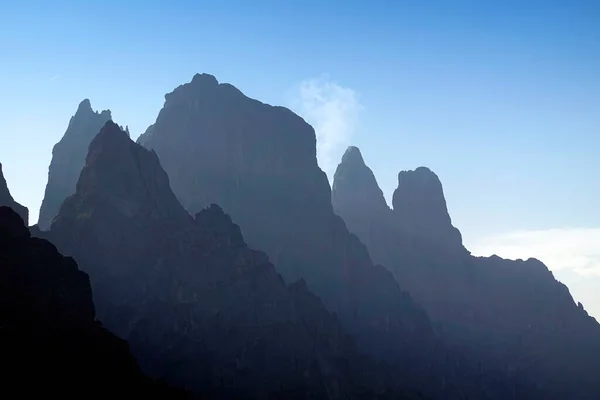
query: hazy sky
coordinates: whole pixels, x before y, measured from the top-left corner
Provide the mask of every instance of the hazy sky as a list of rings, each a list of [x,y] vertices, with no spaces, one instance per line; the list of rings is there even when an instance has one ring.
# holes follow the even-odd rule
[[[95,109],[111,108],[115,122],[128,126],[135,137],[153,122],[164,101],[164,94],[190,79],[195,72],[207,72],[265,102],[290,106],[314,125],[319,136],[319,163],[330,175],[348,143],[359,146],[389,200],[395,187],[397,172],[426,164],[441,177],[454,224],[461,229],[466,245],[477,254],[497,254],[509,257],[535,256],[545,261],[589,311],[600,317],[600,109],[600,2],[595,0],[383,1],[259,1],[33,1],[3,2],[0,9],[0,159],[15,199],[28,206],[35,221],[46,181],[52,146],[59,140],[79,102],[87,96]]]

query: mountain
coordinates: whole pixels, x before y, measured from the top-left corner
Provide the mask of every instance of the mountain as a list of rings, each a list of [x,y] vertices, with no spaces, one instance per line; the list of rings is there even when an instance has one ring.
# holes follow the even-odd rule
[[[239,225],[250,246],[265,252],[287,282],[303,279],[311,290],[322,299],[327,308],[338,315],[343,326],[354,338],[362,350],[391,364],[396,381],[431,395],[446,399],[478,398],[501,399],[514,398],[516,392],[532,393],[513,376],[502,371],[480,371],[478,359],[468,349],[446,343],[439,337],[426,312],[400,286],[389,270],[373,262],[366,247],[333,211],[330,188],[326,176],[317,164],[315,131],[304,120],[286,108],[268,105],[247,97],[232,85],[218,82],[215,76],[197,73],[190,82],[180,86],[165,96],[165,103],[156,120],[137,141],[144,146],[155,151],[170,179],[172,189],[187,211],[193,215],[213,203],[219,204]]]
[[[10,192],[2,170],[2,165],[0,162],[0,206],[7,206],[11,208],[19,215],[26,225],[28,224],[28,216],[29,212],[28,209],[15,201]]]
[[[62,256],[51,243],[31,236],[21,217],[9,207],[1,206],[0,211],[0,343],[3,389],[4,393],[18,393],[23,397],[38,395],[43,388],[44,396],[70,398],[98,395],[107,396],[127,395],[134,396],[153,396],[157,398],[188,398],[182,394],[155,383],[141,372],[129,350],[127,343],[107,331],[95,318],[95,313],[88,276],[80,271],[72,258]]]
[[[165,104],[154,124],[137,142],[156,152],[171,180],[171,186],[184,207],[193,214],[213,203],[219,204],[240,226],[250,245],[266,252],[287,282],[305,279],[307,284],[359,339],[385,355],[389,346],[400,346],[411,337],[431,337],[428,318],[399,287],[389,272],[380,266],[374,266],[365,247],[347,231],[342,220],[333,213],[327,177],[317,166],[315,133],[310,125],[286,108],[267,105],[247,97],[232,85],[219,83],[212,75],[196,74],[191,82],[180,86],[166,96]],[[404,348],[407,355],[412,349]]]
[[[473,257],[463,246],[460,233],[453,225],[448,212],[441,182],[436,174],[425,167],[398,173],[398,186],[393,196],[393,210],[388,207],[372,172],[365,163],[357,148],[350,147],[336,170],[332,194],[332,203],[336,213],[344,219],[349,229],[366,243],[373,258],[388,267],[402,284],[428,312],[434,323],[439,325],[444,334],[455,342],[472,348],[492,365],[504,370],[517,371],[545,392],[548,399],[595,399],[600,391],[600,382],[597,378],[600,367],[600,327],[571,296],[566,286],[556,280],[544,264],[535,259],[511,261],[496,257]]]
[[[105,123],[111,119],[111,113],[108,109],[101,112],[93,111],[89,100],[85,99],[80,103],[74,116],[70,120],[66,132],[59,142],[54,147],[52,153],[52,159],[49,167],[48,180],[43,201],[40,210],[38,224],[39,229],[45,231],[49,229],[53,219],[57,214],[64,200],[75,192],[75,186],[84,165],[89,145],[94,137],[98,133]]]
[[[109,329],[128,341],[142,366],[151,376],[163,378],[172,385],[185,388],[198,395],[220,398],[361,399],[414,398],[396,389],[384,366],[361,355],[353,341],[343,330],[337,317],[328,312],[319,298],[312,294],[303,280],[287,286],[266,255],[247,246],[239,228],[219,206],[210,204],[191,217],[180,204],[170,188],[169,178],[162,168],[157,155],[132,141],[114,122],[107,122],[92,142],[74,194],[64,202],[47,235],[66,253],[72,255],[90,276],[98,313]]]

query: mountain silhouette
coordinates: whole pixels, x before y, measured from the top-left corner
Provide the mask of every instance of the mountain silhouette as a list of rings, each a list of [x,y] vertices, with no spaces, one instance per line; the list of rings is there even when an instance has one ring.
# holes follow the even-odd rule
[[[439,324],[445,335],[457,343],[470,347],[501,369],[521,372],[527,379],[546,392],[549,399],[595,399],[600,391],[600,382],[597,378],[600,370],[600,325],[586,313],[581,304],[576,304],[565,286],[556,280],[544,264],[535,259],[510,261],[497,257],[473,257],[463,246],[460,232],[453,226],[446,205],[442,185],[437,175],[426,167],[420,167],[413,171],[401,171],[398,176],[398,187],[393,194],[393,209],[388,207],[372,171],[368,168],[356,147],[349,147],[336,171],[332,193],[332,203],[336,213],[344,219],[349,229],[366,244],[373,258],[390,269],[401,283],[428,312],[434,323]]]
[[[179,203],[170,188],[169,178],[162,168],[157,155],[132,141],[117,125],[109,120],[91,143],[87,158],[73,195],[64,202],[49,231],[41,234],[51,238],[62,251],[73,256],[90,276],[99,315],[109,329],[130,342],[132,350],[147,373],[198,395],[221,398],[335,398],[354,399],[413,398],[396,386],[382,365],[360,354],[351,337],[344,332],[336,316],[328,312],[319,298],[312,294],[303,280],[287,286],[266,255],[247,246],[239,228],[219,206],[211,204],[191,217]]]
[[[193,214],[213,203],[219,204],[239,225],[250,246],[265,252],[288,283],[302,278],[311,290],[322,299],[327,308],[338,315],[343,326],[354,338],[362,350],[390,364],[396,381],[439,398],[531,398],[532,388],[522,383],[519,375],[495,370],[481,370],[481,360],[468,349],[448,342],[438,335],[427,314],[398,283],[389,270],[372,261],[365,245],[347,229],[343,220],[334,213],[331,201],[331,190],[325,174],[317,164],[315,131],[304,120],[286,108],[268,105],[249,98],[232,85],[221,83],[212,75],[196,74],[190,82],[180,86],[165,96],[165,103],[156,120],[137,142],[156,152],[169,176],[173,191],[187,211]]]
[[[48,180],[40,210],[37,227],[44,231],[49,229],[53,219],[57,214],[64,200],[75,192],[75,187],[81,171],[84,165],[89,145],[105,123],[111,119],[110,109],[99,112],[93,111],[89,99],[85,99],[80,103],[76,112],[70,120],[65,134],[52,150],[52,158],[48,173]]]

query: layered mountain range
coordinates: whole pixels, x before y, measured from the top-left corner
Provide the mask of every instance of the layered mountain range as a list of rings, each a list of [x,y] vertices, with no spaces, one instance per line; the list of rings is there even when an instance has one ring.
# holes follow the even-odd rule
[[[598,371],[598,325],[570,296],[568,292],[538,260],[519,261],[472,257],[462,244],[461,234],[452,224],[438,177],[426,167],[400,173],[392,210],[387,204],[375,178],[356,147],[349,148],[336,173],[333,191],[317,163],[315,130],[287,108],[266,105],[207,74],[198,74],[165,96],[165,103],[157,118],[136,143],[111,118],[109,111],[93,112],[89,100],[83,100],[54,151],[38,226],[30,228],[34,236],[48,239],[89,274],[97,313],[108,329],[127,341],[145,373],[206,398],[308,398],[315,399],[422,398],[413,393],[421,392],[435,399],[591,399],[598,391],[593,371]],[[12,197],[3,195],[0,179],[0,202],[15,206]]]
[[[109,329],[128,341],[145,371],[198,395],[221,398],[410,398],[397,390],[377,363],[361,355],[353,341],[343,330],[336,316],[329,313],[320,300],[309,291],[303,279],[287,286],[265,254],[249,248],[245,243],[239,228],[219,206],[211,204],[191,217],[172,193],[167,175],[162,169],[157,155],[134,142],[114,122],[107,122],[92,142],[74,194],[64,202],[49,231],[45,234],[64,252],[75,257],[83,269],[90,274],[99,316]]]
[[[107,121],[111,120],[111,110],[104,110],[100,112],[92,110],[90,99],[84,99],[79,105],[76,113],[70,120],[65,134],[52,150],[52,157],[48,173],[48,180],[40,210],[37,226],[44,231],[48,230],[54,218],[57,214],[64,200],[69,196],[75,193],[75,188],[81,171],[84,165],[90,143]]]
[[[460,232],[453,226],[448,212],[441,182],[435,173],[425,167],[398,173],[398,186],[393,195],[393,208],[388,206],[371,169],[366,165],[358,148],[349,147],[335,173],[332,195],[334,211],[344,219],[349,229],[366,244],[373,259],[389,268],[401,283],[428,312],[431,318],[452,341],[471,347],[479,354],[485,355],[503,369],[522,371],[528,380],[548,393],[546,399],[595,399],[600,391],[600,326],[584,309],[580,303],[575,303],[566,286],[557,281],[545,265],[536,259],[511,261],[496,257],[473,257],[463,246]]]

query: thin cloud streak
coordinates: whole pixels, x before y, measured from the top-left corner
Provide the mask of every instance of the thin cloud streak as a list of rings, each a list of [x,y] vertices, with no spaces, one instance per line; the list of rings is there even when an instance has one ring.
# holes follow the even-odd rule
[[[50,81],[53,81],[61,77],[59,76],[61,75],[56,75],[52,77],[51,76]]]
[[[317,140],[317,158],[320,166],[327,175],[331,183],[337,165],[343,153],[356,133],[359,117],[364,108],[359,101],[358,95],[353,89],[344,87],[330,80],[325,76],[317,78],[308,79],[300,83],[294,90],[291,107],[315,128]]]

